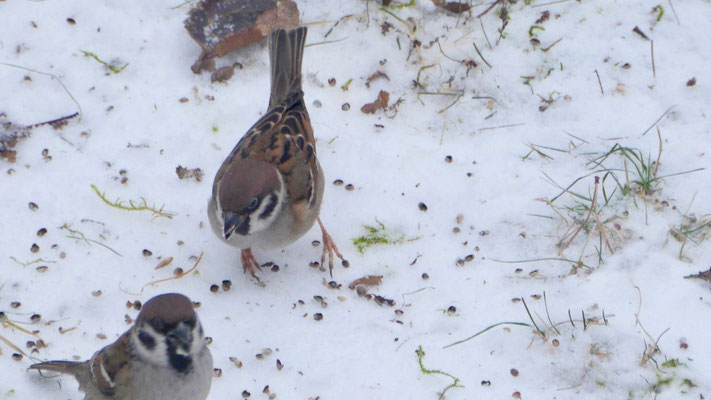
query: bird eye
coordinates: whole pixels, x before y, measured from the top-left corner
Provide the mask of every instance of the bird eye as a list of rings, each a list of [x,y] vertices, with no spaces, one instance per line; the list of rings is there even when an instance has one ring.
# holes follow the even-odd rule
[[[251,211],[255,210],[258,207],[259,203],[259,199],[256,197],[254,197],[251,202],[248,209]]]

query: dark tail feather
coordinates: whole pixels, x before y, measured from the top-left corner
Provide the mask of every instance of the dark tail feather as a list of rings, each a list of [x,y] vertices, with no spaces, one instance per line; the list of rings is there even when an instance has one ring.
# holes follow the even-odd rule
[[[271,70],[271,92],[269,105],[269,109],[281,103],[288,97],[295,92],[301,91],[301,71],[303,52],[307,31],[307,27],[301,27],[287,31],[283,29],[278,29],[271,32],[269,39],[270,58]]]
[[[42,370],[49,371],[57,372],[67,374],[75,374],[75,370],[79,365],[83,364],[82,362],[62,361],[49,361],[31,365],[28,369]]]

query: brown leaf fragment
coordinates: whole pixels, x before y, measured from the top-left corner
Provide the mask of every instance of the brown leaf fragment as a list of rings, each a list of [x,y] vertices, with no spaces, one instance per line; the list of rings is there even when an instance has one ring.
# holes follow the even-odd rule
[[[437,6],[455,14],[459,14],[470,10],[471,6],[465,2],[457,1],[459,2],[452,1],[448,2],[443,0],[433,0],[433,3]]]
[[[12,150],[0,150],[0,158],[6,159],[7,161],[11,163],[15,163],[16,162],[16,158],[17,152]]]
[[[377,99],[372,103],[365,104],[361,109],[362,113],[373,114],[379,109],[387,109],[389,100],[389,92],[381,90],[378,95]]]
[[[383,276],[377,275],[369,275],[356,279],[347,286],[352,289],[359,285],[370,286],[376,286],[381,284]]]
[[[211,82],[213,83],[218,82],[222,83],[228,81],[234,74],[234,66],[230,65],[219,68],[214,72],[213,72],[211,76]]]
[[[201,58],[206,59],[223,56],[234,50],[266,38],[272,29],[281,28],[289,29],[297,27],[299,22],[299,13],[297,5],[291,0],[203,0],[192,9],[184,23],[186,29],[190,35],[203,49],[204,54]],[[193,66],[193,70],[198,69],[201,63]]]
[[[701,271],[697,274],[694,274],[690,275],[684,277],[687,279],[691,279],[691,278],[704,280],[708,282],[711,282],[711,268],[708,269],[710,270],[705,271]]]
[[[370,88],[370,83],[374,80],[380,78],[384,78],[388,80],[389,81],[390,80],[388,76],[383,72],[378,70],[379,71],[377,71],[367,78],[365,83],[366,87]]]
[[[537,19],[535,23],[537,24],[541,24],[546,21],[549,20],[550,16],[550,14],[548,10],[542,12],[540,17]]]

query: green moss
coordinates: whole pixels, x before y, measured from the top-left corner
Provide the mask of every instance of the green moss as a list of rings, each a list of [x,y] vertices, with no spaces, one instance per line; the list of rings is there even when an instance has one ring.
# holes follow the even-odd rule
[[[103,65],[113,73],[118,74],[122,72],[129,64],[127,63],[119,67],[120,61],[116,60],[109,63],[99,58],[95,53],[87,51],[80,50],[84,55],[92,58],[98,62]]]
[[[392,231],[386,228],[385,225],[376,220],[377,226],[369,225],[362,225],[365,231],[364,235],[352,239],[354,245],[360,253],[364,253],[368,248],[374,245],[379,244],[389,245],[400,244],[404,241],[405,235],[401,233]]]

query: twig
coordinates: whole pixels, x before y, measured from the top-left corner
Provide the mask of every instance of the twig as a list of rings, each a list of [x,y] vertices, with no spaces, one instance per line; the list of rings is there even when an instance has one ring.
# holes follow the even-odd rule
[[[604,95],[604,91],[603,86],[602,86],[600,77],[598,72],[596,68],[594,71],[597,77],[597,78],[601,92],[602,95]]]
[[[654,79],[656,79],[655,59],[654,56],[654,44],[653,40],[650,41],[651,51],[651,56],[653,75]]]
[[[560,335],[560,333],[552,322],[550,317],[548,308],[547,304],[547,300],[546,293],[547,292],[543,291],[544,304],[548,321],[551,326],[555,332],[559,335]]]
[[[488,46],[491,51],[492,47],[485,29],[484,28],[483,23],[481,18],[479,18],[480,25]]]
[[[64,90],[76,105],[79,110],[80,117],[79,120],[81,121],[83,114],[82,109],[79,103],[76,99],[63,83],[57,76],[50,73],[43,72],[39,71],[29,68],[13,64],[5,63],[0,61],[0,65],[4,65],[24,70],[42,75],[48,76],[57,81],[61,85]]]
[[[474,46],[476,51],[479,56],[483,61],[489,68],[493,68],[487,61],[483,56],[479,50],[477,46],[475,40],[473,43],[473,47]]]
[[[641,136],[644,136],[661,121],[661,119],[665,117],[675,106],[676,105],[672,105],[650,126],[645,130]]]
[[[475,17],[480,18],[486,14],[493,8],[498,4],[502,2],[504,0],[495,0],[490,6],[481,13]]]
[[[443,347],[443,349],[447,348],[464,343],[498,326],[505,325],[512,325],[530,327],[531,325],[526,323],[520,322],[501,322],[491,325],[476,333],[471,336],[447,345]]]
[[[546,338],[545,332],[542,331],[537,325],[530,312],[529,308],[528,308],[524,298],[522,296],[521,299],[527,313],[535,328],[538,332],[543,338]]]
[[[564,3],[570,1],[568,0],[556,0],[558,1],[547,2],[549,3],[544,3],[533,5],[532,4],[531,8],[545,7],[546,6]]]
[[[670,0],[668,0],[670,7],[671,8],[676,20],[678,25],[682,25],[680,23],[680,21],[673,5],[672,1]]]

